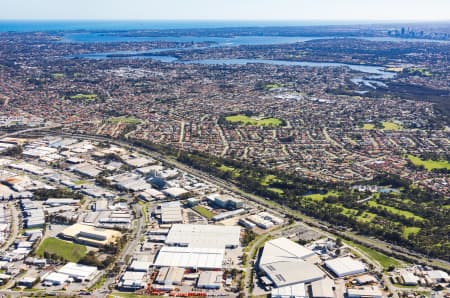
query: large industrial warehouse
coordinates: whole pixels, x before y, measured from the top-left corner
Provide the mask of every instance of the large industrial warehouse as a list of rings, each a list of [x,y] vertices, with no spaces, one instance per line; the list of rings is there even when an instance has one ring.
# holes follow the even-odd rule
[[[154,264],[157,267],[178,267],[198,269],[221,269],[224,257],[225,251],[224,249],[212,248],[181,247],[163,246],[159,252]]]
[[[167,236],[165,243],[170,246],[194,247],[211,248],[235,248],[239,246],[240,242],[240,238],[241,228],[237,226],[202,225],[188,224],[173,224]]]
[[[325,273],[314,264],[315,256],[316,254],[312,251],[286,238],[279,238],[267,242],[264,247],[264,249],[259,262],[259,267],[269,278],[277,288],[281,287],[297,285],[303,283],[308,283],[322,279],[325,277]]]
[[[350,257],[343,257],[327,261],[324,263],[326,268],[333,272],[337,277],[343,277],[363,273],[366,271],[366,266],[361,262]]]
[[[304,260],[316,255],[316,253],[311,250],[292,241],[286,238],[276,238],[278,239],[271,240],[265,243],[264,250],[259,262],[260,266],[266,264],[287,261]]]
[[[234,248],[239,246],[241,229],[237,226],[197,225],[193,224],[173,224],[168,234],[165,242],[166,246],[162,247],[158,254],[154,265],[158,267],[169,267],[176,266],[185,268],[204,269],[222,269],[226,248]]]
[[[97,228],[93,226],[85,224],[76,223],[64,229],[60,234],[62,238],[71,240],[82,244],[94,246],[98,247],[116,243],[116,242],[122,235],[120,232],[110,229]]]

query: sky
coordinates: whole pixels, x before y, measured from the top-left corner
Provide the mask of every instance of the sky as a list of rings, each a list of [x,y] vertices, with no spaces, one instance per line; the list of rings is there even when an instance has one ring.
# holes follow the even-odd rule
[[[31,20],[37,19],[44,20],[247,20],[290,21],[337,20],[396,21],[446,21],[450,20],[450,0],[157,0],[0,0],[0,20],[24,19]]]

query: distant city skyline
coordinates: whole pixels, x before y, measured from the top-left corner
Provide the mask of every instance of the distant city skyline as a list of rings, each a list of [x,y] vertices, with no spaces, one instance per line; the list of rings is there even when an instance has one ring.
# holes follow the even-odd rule
[[[0,1],[0,20],[7,20],[244,20],[255,21],[259,20],[274,21],[318,21],[323,20],[346,21],[449,21],[450,1],[446,0],[384,0],[372,1],[350,0],[167,0],[161,1],[145,0],[25,0]]]

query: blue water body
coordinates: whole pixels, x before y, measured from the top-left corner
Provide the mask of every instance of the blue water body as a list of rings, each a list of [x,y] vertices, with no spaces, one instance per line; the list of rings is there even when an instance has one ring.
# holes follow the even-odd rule
[[[93,21],[55,21],[23,20],[17,21],[9,20],[7,21],[0,21],[0,32],[23,32],[46,31],[78,31],[82,30],[89,31],[106,31],[129,30],[136,30],[153,29],[157,30],[172,29],[212,28],[237,27],[252,27],[275,26],[306,26],[329,25],[338,25],[367,24],[370,22],[358,21],[181,21],[171,20],[149,21]]]
[[[156,37],[148,36],[125,36],[109,34],[105,34],[105,32],[79,32],[75,33],[65,33],[61,41],[64,42],[87,43],[133,42],[151,42],[156,41],[179,42],[196,42],[212,42],[221,45],[262,45],[287,44],[318,39],[342,38],[344,37],[326,36],[247,36],[221,37],[199,36],[160,36]],[[418,39],[406,39],[391,37],[348,37],[374,41],[401,42],[430,42],[449,43],[449,41],[440,40]]]
[[[257,59],[230,59],[226,58],[224,59],[207,59],[187,61],[183,61],[183,63],[191,63],[198,64],[215,65],[219,64],[236,65],[243,65],[251,63],[256,63],[276,65],[292,66],[313,67],[348,67],[353,70],[375,75],[379,78],[393,78],[396,73],[384,71],[384,67],[362,65],[358,65],[341,63],[317,62],[293,61],[279,60]],[[157,59],[159,56],[152,56],[153,59]]]
[[[340,63],[318,62],[295,61],[260,59],[235,59],[231,58],[213,59],[206,59],[182,61],[172,56],[150,55],[154,53],[160,52],[171,49],[156,49],[143,52],[124,51],[105,53],[91,53],[78,55],[69,57],[70,58],[83,58],[100,60],[103,59],[151,59],[169,63],[174,62],[186,64],[194,64],[217,65],[225,64],[226,65],[243,65],[255,63],[277,65],[311,67],[348,67],[353,70],[373,75],[378,79],[389,79],[395,77],[396,73],[385,71],[384,67],[375,66],[359,65]],[[125,56],[111,56],[113,55],[127,55]],[[359,78],[360,82],[366,81],[360,78]]]
[[[370,24],[375,22],[359,21],[35,21],[0,21],[0,32],[33,32],[37,31],[48,32],[65,32],[63,41],[74,42],[116,42],[165,41],[195,42],[208,41],[223,43],[228,42],[238,44],[277,44],[304,41],[305,37],[298,36],[294,37],[270,36],[238,36],[233,38],[201,37],[184,36],[180,37],[130,37],[115,35],[106,35],[101,33],[116,31],[147,30],[186,29],[252,27],[309,26]],[[428,42],[449,42],[445,41],[422,39],[406,39],[391,37],[364,37],[363,39],[378,41],[406,41],[413,42],[417,41]],[[68,33],[74,31],[78,33]]]
[[[93,32],[86,32],[82,33],[68,33],[63,36],[62,42],[90,43],[121,42],[151,42],[155,41],[178,42],[182,42],[186,43],[193,42],[197,43],[204,42],[211,42],[220,45],[228,45],[232,46],[241,45],[261,45],[284,44],[294,43],[317,39],[332,38],[334,37],[313,37],[297,36],[293,37],[277,36],[246,36],[224,37],[194,36],[161,36],[157,37],[139,36],[125,36],[115,35]]]

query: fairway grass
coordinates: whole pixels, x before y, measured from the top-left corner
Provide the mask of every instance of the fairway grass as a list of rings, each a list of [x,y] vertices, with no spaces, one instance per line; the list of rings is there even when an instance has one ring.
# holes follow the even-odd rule
[[[86,255],[87,249],[85,246],[65,241],[55,238],[46,238],[40,245],[38,249],[36,254],[40,257],[44,257],[44,252],[51,254],[55,254],[61,257],[70,262],[77,262]]]
[[[263,186],[267,186],[274,182],[281,182],[280,178],[279,180],[275,175],[270,175],[272,174],[268,175],[267,175],[262,178],[260,184]]]
[[[405,227],[402,232],[402,236],[404,239],[408,239],[408,236],[411,235],[415,235],[422,229],[418,227]]]
[[[231,172],[235,171],[235,168],[224,165],[220,165],[219,170],[223,172]]]
[[[282,121],[280,119],[271,117],[272,118],[262,118],[260,119],[256,117],[249,117],[245,115],[241,114],[237,114],[239,115],[234,115],[225,117],[226,121],[233,123],[237,123],[245,125],[249,125],[267,127],[277,127],[282,125]]]
[[[365,211],[360,215],[356,217],[358,218],[356,218],[358,222],[366,223],[371,222],[375,219],[376,215],[376,214],[369,212]]]
[[[316,193],[318,194],[312,194],[304,196],[304,198],[311,199],[315,201],[321,201],[325,198],[329,197],[330,196],[338,196],[339,194],[338,192],[334,191],[329,191],[325,194]]]
[[[423,160],[420,158],[410,154],[408,154],[407,157],[414,165],[419,166],[424,166],[427,171],[430,171],[436,169],[445,169],[450,170],[450,164],[449,162],[445,160],[435,161],[430,159],[428,160]]]
[[[270,188],[266,188],[270,191],[276,193],[279,195],[284,195],[284,191],[281,189],[277,188],[273,188],[269,187]]]
[[[398,209],[397,208],[381,204],[378,203],[374,201],[369,201],[368,204],[371,207],[380,207],[385,209],[390,213],[398,215],[401,215],[407,218],[412,218],[419,221],[425,221],[425,219],[409,211]]]

